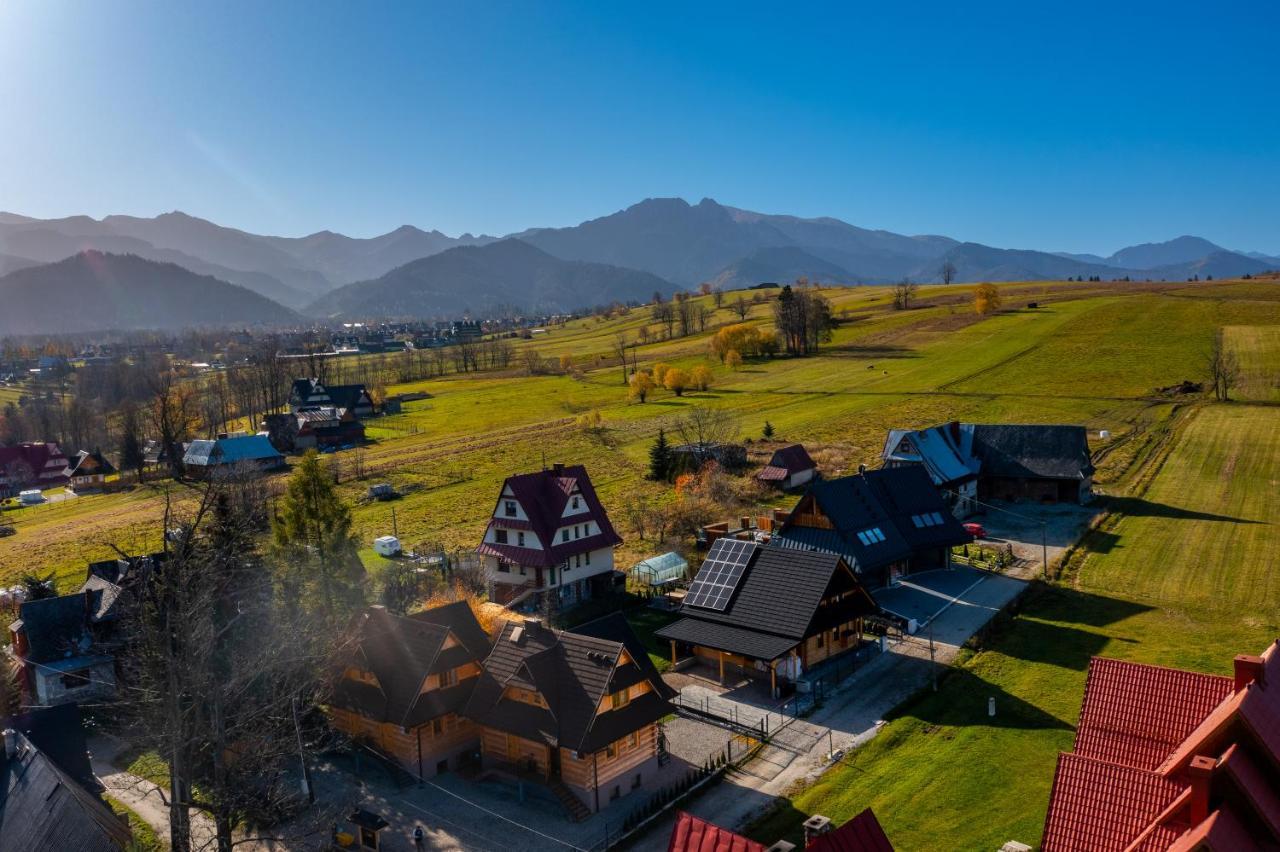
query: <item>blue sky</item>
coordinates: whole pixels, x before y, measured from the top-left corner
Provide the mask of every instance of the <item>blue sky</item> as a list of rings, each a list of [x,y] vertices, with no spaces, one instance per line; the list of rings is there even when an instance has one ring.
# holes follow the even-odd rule
[[[835,216],[859,225],[910,233],[938,233],[1000,246],[1108,252],[1127,244],[1195,233],[1232,247],[1280,253],[1280,74],[1275,52],[1280,3],[1049,3],[770,4],[472,3],[103,3],[6,0],[0,3],[0,209],[40,216],[124,212],[148,216],[174,208],[252,231],[296,235],[326,228],[364,237],[407,223],[445,231],[503,233],[535,225],[571,225],[652,196],[712,197],[723,203],[768,212]]]

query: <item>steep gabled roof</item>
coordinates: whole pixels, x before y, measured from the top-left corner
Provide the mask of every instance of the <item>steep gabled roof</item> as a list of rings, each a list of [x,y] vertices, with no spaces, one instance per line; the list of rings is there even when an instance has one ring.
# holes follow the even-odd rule
[[[756,545],[728,604],[722,611],[684,604],[680,611],[683,618],[658,630],[656,636],[747,655],[759,659],[773,659],[784,653],[807,635],[819,609],[819,605],[831,584],[841,582],[841,573],[850,587],[855,587],[860,598],[847,610],[851,614],[871,614],[877,611],[875,603],[848,572],[847,564],[839,555],[780,547]]]
[[[70,476],[89,475],[108,475],[116,472],[114,466],[97,450],[92,452],[81,450],[72,461],[70,472]]]
[[[1177,747],[1234,690],[1231,678],[1096,657],[1090,661],[1081,714],[1074,746],[1074,753],[1138,768],[1156,769]]]
[[[767,481],[782,480],[789,476],[808,470],[814,470],[816,466],[804,447],[798,443],[775,450],[768,464],[757,474],[757,478]]]
[[[1015,478],[1051,478],[1079,480],[1094,473],[1085,427],[1077,425],[964,424],[961,428],[972,432],[972,451],[981,462],[981,475]]]
[[[810,500],[832,524],[833,529],[800,526],[796,521],[796,512],[778,531],[772,542],[785,547],[834,553],[843,556],[856,571],[869,570],[908,558],[918,549],[953,546],[969,542],[972,538],[950,512],[926,471],[918,466],[911,465],[868,471],[832,480],[820,480],[813,483],[801,499],[801,507]],[[936,513],[936,522],[926,526],[914,522],[914,516]],[[878,529],[879,535],[868,541],[858,534]]]
[[[668,852],[765,852],[766,847],[762,844],[732,832],[684,811],[678,811],[667,848]]]
[[[382,607],[371,607],[356,617],[357,644],[350,664],[374,674],[377,684],[371,684],[343,678],[335,688],[334,705],[359,710],[371,718],[409,728],[463,707],[475,686],[476,678],[463,679],[455,686],[422,692],[427,676],[471,662],[479,662],[489,652],[487,637],[464,600],[410,616],[395,616]],[[452,648],[444,648],[451,634],[460,644]]]
[[[1185,786],[1148,771],[1106,762],[1085,756],[1064,753],[1059,756],[1042,845],[1047,850],[1092,850],[1096,852],[1122,852],[1183,793]]]
[[[0,722],[0,729],[13,729],[23,734],[61,770],[92,792],[100,792],[101,786],[93,772],[88,752],[87,739],[81,712],[77,704],[70,703],[29,710],[22,714],[7,718]]]
[[[82,655],[92,646],[92,639],[87,626],[87,602],[84,592],[28,601],[21,605],[19,612],[28,647],[26,658],[35,663],[48,663]]]
[[[952,488],[976,478],[979,462],[964,445],[972,442],[962,440],[962,434],[958,423],[953,422],[920,430],[890,430],[882,454],[884,462],[911,462],[923,465],[937,487]],[[910,445],[908,449],[903,446],[904,439]]]
[[[871,808],[866,808],[852,819],[832,831],[818,836],[806,847],[805,852],[894,852],[893,847]]]
[[[0,834],[0,852],[32,852],[36,850],[76,850],[80,852],[118,852],[126,848],[132,840],[127,824],[117,817],[97,795],[86,788],[23,735],[18,733],[16,754],[11,759],[0,749],[0,822],[4,829]]]
[[[634,636],[620,614],[613,613],[588,628],[611,638],[550,629],[534,621],[507,622],[482,667],[483,671],[464,713],[478,723],[529,739],[582,752],[593,752],[672,712],[669,687],[663,683]],[[598,712],[602,700],[621,683],[632,683],[648,679],[652,689],[620,709]],[[536,691],[548,705],[544,709],[503,695],[509,685]],[[640,658],[628,651],[629,662],[622,662],[622,651],[633,646],[641,649]]]
[[[516,499],[528,518],[527,527],[538,539],[542,549],[525,548],[484,542],[477,548],[478,552],[526,565],[544,567],[558,565],[570,556],[588,551],[618,545],[621,541],[595,491],[584,466],[574,465],[512,476],[506,479],[495,504],[495,515],[503,499]],[[557,541],[556,532],[563,525],[594,521],[600,531],[590,536],[563,542]],[[565,519],[564,512],[575,494],[582,499],[585,511]],[[516,528],[526,525],[511,520],[495,517],[489,523]],[[503,498],[509,489],[512,498]]]

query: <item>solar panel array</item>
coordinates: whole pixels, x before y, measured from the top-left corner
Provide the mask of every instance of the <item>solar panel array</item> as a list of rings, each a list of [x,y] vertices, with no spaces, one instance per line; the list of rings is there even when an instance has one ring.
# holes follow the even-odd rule
[[[722,611],[726,608],[756,548],[755,542],[726,538],[721,538],[716,541],[686,594],[685,601],[687,605]]]

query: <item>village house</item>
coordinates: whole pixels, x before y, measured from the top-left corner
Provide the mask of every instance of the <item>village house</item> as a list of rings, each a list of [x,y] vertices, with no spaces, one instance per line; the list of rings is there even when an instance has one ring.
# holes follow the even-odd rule
[[[68,484],[69,461],[57,444],[52,442],[27,442],[7,447],[0,446],[0,497],[14,496],[24,489],[34,488],[43,490]]]
[[[1072,425],[969,424],[953,422],[920,430],[890,430],[881,456],[886,467],[917,465],[925,467],[936,486],[944,491],[957,516],[963,517],[975,510],[977,500],[992,499],[1049,502],[1087,503],[1091,499],[1093,468],[1085,427]]]
[[[190,442],[183,456],[183,467],[189,475],[207,477],[219,472],[241,467],[264,471],[282,468],[286,463],[284,457],[271,443],[266,435],[232,435],[210,440],[203,439]]]
[[[792,683],[812,667],[858,648],[863,632],[863,618],[878,613],[877,605],[855,576],[846,560],[838,554],[769,546],[739,539],[723,538],[716,541],[687,592],[680,609],[680,619],[659,629],[655,635],[669,642],[673,664],[690,653],[712,669],[723,684],[728,673],[767,681],[772,695],[779,694],[781,684]]]
[[[484,764],[531,777],[548,785],[575,818],[585,818],[640,788],[657,772],[660,762],[659,721],[675,711],[669,700],[674,693],[661,679],[640,642],[620,613],[613,613],[568,632],[551,629],[534,620],[505,622],[464,713],[480,727]]]
[[[102,798],[103,786],[94,775],[89,758],[85,731],[79,710],[73,704],[37,710],[3,720],[3,750],[0,755],[0,852],[31,852],[35,850],[75,850],[79,852],[120,852],[133,848],[133,838],[126,819],[114,813]]]
[[[105,489],[108,476],[116,473],[116,468],[97,450],[90,452],[81,450],[72,461],[69,471],[69,481],[71,489],[78,492],[100,490]]]
[[[584,467],[556,464],[551,469],[508,477],[503,484],[490,521],[477,551],[484,559],[491,600],[509,607],[536,607],[549,594],[554,604],[562,609],[612,590],[614,583],[614,548],[621,542],[599,500]]]
[[[915,465],[868,471],[836,479],[815,481],[771,539],[772,545],[841,555],[864,586],[873,592],[913,573],[944,568],[951,564],[950,548],[973,541],[943,500],[923,467]]]
[[[778,449],[774,452],[768,464],[755,475],[759,481],[786,491],[798,488],[808,484],[817,474],[816,465],[803,446],[798,443]]]
[[[19,605],[19,618],[10,625],[11,652],[22,668],[24,693],[29,697],[29,704],[45,706],[103,698],[113,694],[116,686],[115,658],[98,645],[91,626],[92,607],[99,603],[84,591],[74,594],[30,600]]]
[[[1042,843],[1044,852],[1148,850],[1255,850],[1280,848],[1280,672],[1280,643],[1277,639],[1260,656],[1242,655],[1235,657],[1233,678],[1101,658],[1091,660],[1073,752],[1059,754]]]
[[[290,412],[296,414],[303,409],[332,407],[342,412],[349,412],[359,419],[371,416],[376,412],[376,407],[370,394],[364,384],[340,385],[325,385],[317,379],[296,379],[292,385],[288,402]]]
[[[331,406],[303,408],[295,412],[268,415],[264,418],[263,426],[273,446],[282,452],[300,452],[309,449],[325,449],[356,445],[365,442],[365,427],[352,411]]]
[[[369,607],[354,620],[354,648],[345,663],[329,709],[334,728],[375,748],[421,780],[463,765],[479,750],[479,728],[461,714],[478,681],[481,663],[490,652],[489,638],[464,600],[405,616],[394,615],[381,606]]]

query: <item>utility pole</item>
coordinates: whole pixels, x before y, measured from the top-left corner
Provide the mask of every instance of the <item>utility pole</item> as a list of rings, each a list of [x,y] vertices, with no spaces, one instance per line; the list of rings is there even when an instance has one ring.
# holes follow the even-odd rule
[[[1043,563],[1042,574],[1042,578],[1047,581],[1048,556],[1047,551],[1047,523],[1041,522],[1042,548],[1042,557]]]
[[[393,507],[392,505],[391,510],[393,529],[393,536],[398,537],[398,529],[396,513],[394,505]]]
[[[931,666],[932,691],[937,692],[937,674],[933,626],[933,619],[931,618],[929,622],[929,646]]]

